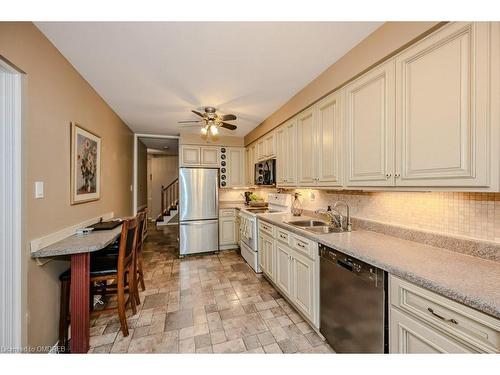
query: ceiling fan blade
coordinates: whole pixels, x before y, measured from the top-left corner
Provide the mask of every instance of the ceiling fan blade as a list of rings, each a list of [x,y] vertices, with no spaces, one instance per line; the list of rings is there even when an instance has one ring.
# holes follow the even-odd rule
[[[237,117],[233,114],[225,114],[227,115],[221,115],[220,118],[222,121],[232,121],[237,119]]]
[[[188,121],[178,121],[178,123],[199,123],[204,121],[202,120],[192,120]]]
[[[204,116],[201,112],[194,110],[192,110],[192,114],[193,113],[201,117],[205,117]]]
[[[224,122],[222,122],[220,126],[221,127],[231,130],[234,130],[238,127],[235,125]]]

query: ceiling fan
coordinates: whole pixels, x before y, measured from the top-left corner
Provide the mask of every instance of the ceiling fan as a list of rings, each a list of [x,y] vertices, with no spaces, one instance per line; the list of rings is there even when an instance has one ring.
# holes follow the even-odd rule
[[[237,117],[233,114],[229,114],[223,115],[217,113],[214,107],[204,107],[204,113],[194,110],[191,111],[202,119],[198,120],[184,121],[178,121],[182,124],[191,123],[202,123],[201,133],[202,137],[207,138],[208,136],[217,137],[219,132],[219,128],[224,128],[230,130],[235,130],[238,126],[225,122],[236,120]]]

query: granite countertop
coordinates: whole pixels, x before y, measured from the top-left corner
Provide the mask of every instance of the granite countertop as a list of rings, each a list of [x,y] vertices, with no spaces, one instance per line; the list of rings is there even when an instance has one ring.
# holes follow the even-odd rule
[[[31,257],[35,258],[60,256],[67,255],[97,251],[102,249],[114,241],[121,233],[122,225],[110,230],[93,231],[88,234],[82,235],[74,234],[62,240],[31,253]]]
[[[310,219],[306,216],[295,217],[290,214],[258,214],[260,219],[345,253],[382,269],[389,273],[433,291],[458,302],[486,313],[500,319],[500,263],[440,248],[398,238],[370,231],[362,230],[343,233],[316,234],[285,223],[286,221],[295,220]]]
[[[246,207],[246,205],[241,201],[219,201],[219,209],[240,209]]]

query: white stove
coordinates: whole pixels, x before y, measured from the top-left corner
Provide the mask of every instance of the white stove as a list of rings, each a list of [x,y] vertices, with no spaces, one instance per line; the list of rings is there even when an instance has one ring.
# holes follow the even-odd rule
[[[257,223],[259,214],[282,214],[290,211],[291,207],[291,202],[292,196],[289,194],[283,194],[276,193],[268,195],[268,207],[246,207],[240,210],[239,216],[240,218],[240,242],[241,254],[246,261],[257,273],[261,273],[258,260],[259,254],[257,232]]]

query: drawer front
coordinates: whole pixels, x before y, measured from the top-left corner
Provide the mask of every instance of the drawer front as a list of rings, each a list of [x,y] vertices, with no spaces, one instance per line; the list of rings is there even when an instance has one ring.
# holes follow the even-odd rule
[[[480,351],[497,353],[500,352],[500,320],[494,318],[432,292],[391,275],[390,278],[390,301],[391,305],[420,319],[445,332],[453,338],[462,341]]]
[[[290,244],[289,240],[290,240],[289,232],[288,232],[285,230],[277,228],[276,231],[276,239],[281,242],[288,245]]]
[[[223,209],[219,210],[219,216],[222,217],[235,217],[236,215],[236,210],[234,209]]]
[[[265,222],[259,221],[259,225],[258,227],[259,231],[267,234],[271,236],[272,237],[274,237],[274,228],[272,225]]]
[[[313,260],[317,258],[318,254],[318,247],[317,243],[297,235],[291,234],[290,244],[292,248],[300,253],[309,257]]]

